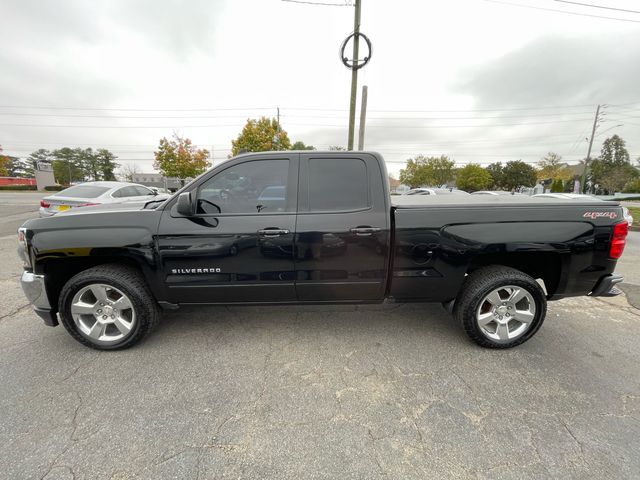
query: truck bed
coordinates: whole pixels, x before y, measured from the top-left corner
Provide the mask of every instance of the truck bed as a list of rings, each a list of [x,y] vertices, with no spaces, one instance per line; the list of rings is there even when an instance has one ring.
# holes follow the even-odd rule
[[[601,276],[613,272],[616,261],[607,259],[607,247],[612,223],[622,220],[618,202],[512,196],[412,195],[391,197],[393,218],[395,227],[395,255],[390,293],[395,298],[408,301],[426,298],[431,301],[445,301],[456,296],[468,272],[483,264],[501,264],[527,270],[544,281],[550,298],[588,294]]]
[[[561,199],[538,197],[536,198],[524,195],[508,195],[502,196],[480,195],[391,195],[391,206],[399,209],[412,208],[423,208],[434,205],[441,206],[449,205],[454,206],[472,206],[476,205],[485,206],[497,206],[495,207],[516,205],[520,206],[524,205],[533,206],[568,206],[605,207],[618,206],[620,202],[614,201],[594,201],[575,199]]]

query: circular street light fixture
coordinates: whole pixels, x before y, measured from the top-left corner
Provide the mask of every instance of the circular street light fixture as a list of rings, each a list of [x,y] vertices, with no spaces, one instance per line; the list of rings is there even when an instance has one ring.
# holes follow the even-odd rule
[[[341,46],[340,55],[342,63],[350,70],[358,70],[366,65],[370,61],[372,54],[372,46],[371,42],[368,37],[364,34],[359,32],[354,32],[349,35],[343,42]],[[368,50],[368,54],[362,59],[348,59],[345,55],[345,50],[348,43],[351,39],[357,37],[364,40],[367,46]]]

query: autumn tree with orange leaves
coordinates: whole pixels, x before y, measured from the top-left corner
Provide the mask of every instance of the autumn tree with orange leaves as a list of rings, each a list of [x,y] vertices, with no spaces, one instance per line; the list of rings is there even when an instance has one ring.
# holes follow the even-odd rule
[[[164,177],[177,177],[183,185],[186,178],[193,178],[204,172],[212,164],[208,161],[209,155],[208,150],[195,147],[190,139],[181,137],[175,132],[171,141],[165,137],[160,140],[158,150],[154,152],[155,159],[154,166]]]

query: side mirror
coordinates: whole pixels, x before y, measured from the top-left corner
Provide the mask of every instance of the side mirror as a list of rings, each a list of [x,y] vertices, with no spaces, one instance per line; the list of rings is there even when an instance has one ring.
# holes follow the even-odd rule
[[[177,200],[176,209],[179,214],[185,216],[192,216],[194,213],[193,203],[191,199],[191,192],[184,192],[179,195]]]

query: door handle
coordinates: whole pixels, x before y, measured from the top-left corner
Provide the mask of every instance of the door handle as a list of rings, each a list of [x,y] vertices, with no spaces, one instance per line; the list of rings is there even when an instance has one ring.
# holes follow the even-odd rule
[[[265,228],[267,229],[262,229],[258,230],[258,234],[261,236],[270,237],[276,237],[282,235],[286,235],[290,233],[291,232],[287,229],[271,228]]]
[[[349,232],[354,233],[358,236],[369,236],[373,234],[381,231],[381,228],[377,227],[361,226],[359,227],[351,228]]]

